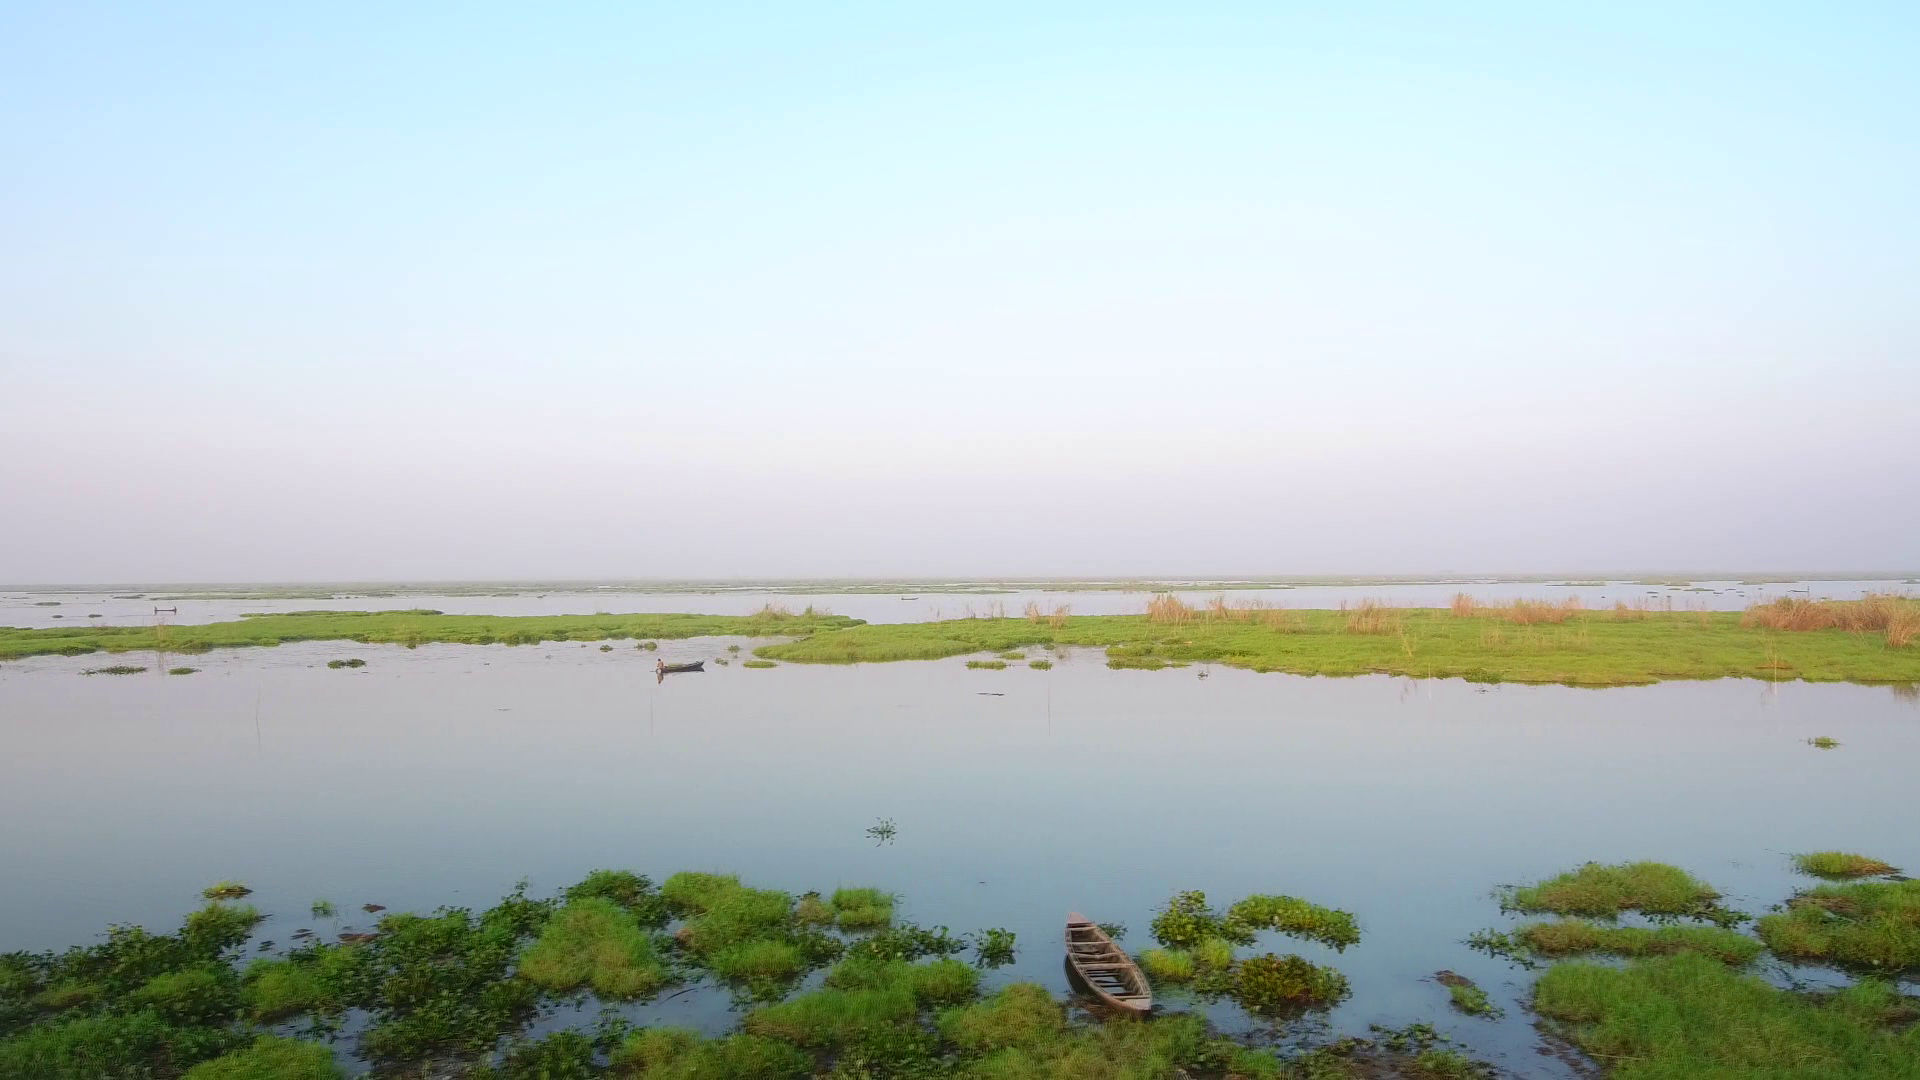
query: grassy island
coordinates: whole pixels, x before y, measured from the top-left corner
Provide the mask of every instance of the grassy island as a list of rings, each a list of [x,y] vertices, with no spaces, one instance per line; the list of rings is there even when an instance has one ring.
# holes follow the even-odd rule
[[[1367,602],[1347,610],[1292,610],[1215,602],[1200,609],[1167,595],[1154,598],[1145,615],[1073,616],[1060,611],[1016,617],[969,618],[923,623],[879,624],[808,610],[796,613],[772,607],[747,616],[672,614],[533,616],[450,615],[424,610],[369,612],[314,611],[249,617],[233,622],[155,627],[97,626],[0,630],[0,660],[34,655],[149,650],[184,653],[308,640],[342,640],[415,646],[428,643],[505,644],[732,635],[793,638],[755,650],[762,659],[810,664],[917,660],[1068,646],[1103,647],[1110,667],[1152,669],[1206,661],[1263,672],[1340,676],[1371,674],[1589,686],[1648,684],[1671,679],[1744,678],[1881,683],[1920,683],[1920,599],[1886,596],[1841,602],[1778,602],[1741,612],[1671,611],[1624,607],[1586,611],[1575,601],[1481,605],[1462,595],[1450,608],[1393,608]]]

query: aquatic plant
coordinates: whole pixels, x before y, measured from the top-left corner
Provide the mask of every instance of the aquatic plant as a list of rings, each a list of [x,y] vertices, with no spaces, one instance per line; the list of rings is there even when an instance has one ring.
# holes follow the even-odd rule
[[[1562,963],[1547,971],[1534,987],[1533,1008],[1587,1053],[1625,1074],[1653,1077],[1817,1075],[1882,1080],[1920,1076],[1920,1040],[1905,1037],[1832,1002],[1783,991],[1754,976],[1740,974],[1706,957],[1685,954],[1644,960],[1622,968],[1583,963]]]
[[[654,651],[658,649],[658,641],[647,640],[639,642],[634,645],[636,650],[641,650]]]
[[[1590,863],[1532,886],[1506,890],[1502,907],[1522,912],[1590,916],[1613,916],[1630,910],[1648,915],[1702,918],[1724,923],[1743,921],[1745,917],[1718,907],[1719,893],[1675,866],[1646,861],[1608,865]]]
[[[297,960],[265,958],[255,959],[244,972],[242,983],[242,1001],[248,1015],[255,1023],[273,1023],[305,1013],[328,1010],[333,1000],[333,992],[326,982],[321,965],[310,955]]]
[[[1315,941],[1340,951],[1359,942],[1361,934],[1352,913],[1327,908],[1290,896],[1256,894],[1236,902],[1227,911],[1224,924],[1231,932],[1221,936],[1233,940],[1243,940],[1255,929],[1272,929],[1297,938]]]
[[[831,905],[825,902],[818,892],[809,892],[802,895],[797,902],[793,917],[796,924],[803,926],[832,926],[836,919],[836,914]]]
[[[1150,930],[1157,941],[1170,948],[1189,948],[1210,937],[1228,938],[1245,937],[1245,933],[1231,934],[1223,920],[1208,904],[1204,892],[1189,891],[1176,894],[1151,922]]]
[[[1068,1031],[1061,1007],[1043,987],[1029,983],[1014,983],[1003,988],[990,999],[941,1013],[938,1022],[941,1035],[964,1053],[979,1054],[1016,1047],[1038,1048],[1052,1046]]]
[[[315,919],[331,919],[337,917],[337,908],[332,902],[324,899],[314,900],[310,907],[310,914]]]
[[[1028,667],[1035,670],[1050,670],[1054,665],[1052,661],[1045,659],[1036,659],[1029,662]]]
[[[748,1077],[757,1080],[800,1080],[813,1072],[813,1057],[785,1043],[753,1035],[734,1035],[710,1041],[687,1029],[652,1027],[634,1033],[611,1054],[609,1065],[614,1075],[647,1077],[653,1080],[731,1080]]]
[[[1538,955],[1554,957],[1585,953],[1605,953],[1634,957],[1678,954],[1682,952],[1699,953],[1736,967],[1750,963],[1762,952],[1762,944],[1751,937],[1717,926],[1661,926],[1652,928],[1605,925],[1576,918],[1558,922],[1525,924],[1514,931],[1515,941]]]
[[[1346,978],[1335,970],[1314,964],[1297,955],[1264,954],[1247,959],[1236,966],[1231,977],[1231,994],[1249,1012],[1270,1014],[1300,1007],[1323,1007],[1338,1003],[1350,993]]]
[[[648,877],[624,870],[596,869],[580,882],[564,890],[564,898],[570,902],[593,898],[609,900],[627,910],[641,926],[654,929],[665,926],[672,916],[667,902]]]
[[[172,675],[186,675],[196,673],[202,670],[197,668],[188,666],[181,666],[168,669],[167,674]]]
[[[1822,749],[1833,749],[1842,745],[1836,740],[1827,736],[1819,736],[1805,740],[1810,745]]]
[[[611,652],[614,647],[608,644],[603,644],[599,647],[599,651],[604,652]]]
[[[756,658],[742,661],[743,668],[762,669],[773,668],[778,666],[775,662]]]
[[[1026,659],[1026,653],[1019,651],[1013,650],[999,653],[998,658],[1005,660],[1022,660]]]
[[[977,965],[983,968],[996,968],[1011,963],[1015,959],[1017,934],[1003,928],[986,928],[973,935]]]
[[[630,1000],[649,996],[667,982],[668,973],[655,942],[626,910],[608,899],[588,898],[569,901],[547,921],[538,937],[520,958],[519,975],[550,992],[564,993],[588,986],[603,999]]]
[[[1008,666],[1006,662],[1001,660],[969,660],[966,664],[967,668],[977,669],[1000,670],[1004,669]]]
[[[348,669],[365,667],[367,662],[359,658],[329,660],[326,666],[330,669]]]
[[[729,979],[786,979],[801,974],[810,966],[808,957],[800,946],[789,941],[758,938],[738,942],[715,951],[707,961],[707,966],[717,974]]]
[[[892,842],[897,832],[894,822],[888,818],[880,818],[874,826],[870,826],[866,831],[868,837],[876,840],[876,845]]]
[[[1857,854],[1830,851],[1793,855],[1793,860],[1798,871],[1810,875],[1835,879],[1847,879],[1895,874],[1899,873],[1899,869],[1881,860]]]
[[[148,670],[146,666],[122,665],[111,666],[82,670],[81,675],[128,675],[142,673]]]
[[[1196,964],[1202,969],[1216,971],[1225,971],[1231,967],[1235,958],[1235,944],[1223,938],[1211,937],[1199,942],[1191,951]]]
[[[230,899],[242,898],[251,894],[253,890],[243,883],[224,879],[208,887],[202,891],[202,897],[209,900]]]

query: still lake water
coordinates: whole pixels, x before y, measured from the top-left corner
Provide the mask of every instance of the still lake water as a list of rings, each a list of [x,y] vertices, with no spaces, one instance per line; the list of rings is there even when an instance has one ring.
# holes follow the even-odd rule
[[[1912,781],[1920,753],[1920,701],[1890,688],[1722,681],[1594,690],[1369,677],[1331,680],[1203,668],[1111,672],[1096,649],[1061,653],[1055,670],[968,671],[962,659],[848,667],[719,668],[655,682],[652,661],[723,657],[731,638],[662,642],[658,653],[593,645],[396,647],[314,643],[190,656],[196,675],[79,676],[98,657],[36,658],[0,666],[0,951],[87,942],[112,921],[171,927],[219,877],[251,882],[267,939],[367,922],[366,901],[401,910],[492,903],[524,875],[542,894],[608,865],[662,877],[681,868],[737,872],[750,884],[796,891],[873,884],[901,893],[900,917],[961,932],[1000,925],[1018,932],[1020,960],[988,979],[1030,978],[1066,991],[1057,939],[1068,908],[1130,926],[1127,945],[1145,949],[1152,912],[1177,890],[1202,889],[1219,905],[1256,891],[1294,894],[1357,913],[1365,938],[1343,954],[1274,937],[1262,946],[1337,965],[1355,994],[1326,1018],[1332,1032],[1427,1020],[1520,1075],[1570,1076],[1540,1045],[1518,1001],[1532,977],[1460,944],[1475,929],[1506,925],[1491,892],[1594,860],[1655,859],[1680,864],[1721,888],[1737,908],[1758,913],[1798,887],[1787,853],[1838,847],[1920,867]],[[1458,1017],[1430,977],[1445,967],[1479,980],[1509,1012],[1501,1022]],[[735,1020],[721,994],[691,994],[636,1015],[724,1030]],[[307,908],[327,897],[352,917],[314,924]],[[1209,1014],[1230,1031],[1250,1027],[1237,1008],[1216,1005]],[[877,845],[865,830],[884,817],[898,826],[894,842]],[[326,660],[364,656],[367,668],[329,671]],[[1814,734],[1841,740],[1834,752],[1806,745]]]

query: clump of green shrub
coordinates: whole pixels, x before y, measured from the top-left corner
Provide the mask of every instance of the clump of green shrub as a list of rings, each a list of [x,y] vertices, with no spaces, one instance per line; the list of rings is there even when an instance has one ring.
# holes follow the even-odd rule
[[[1324,907],[1290,896],[1256,894],[1240,900],[1228,909],[1225,920],[1227,926],[1238,931],[1261,929],[1275,930],[1293,937],[1319,942],[1340,951],[1359,942],[1360,934],[1355,917],[1350,913]]]
[[[181,1080],[346,1080],[347,1074],[338,1067],[329,1048],[322,1044],[263,1034],[247,1047],[197,1065],[185,1073]]]
[[[329,660],[326,666],[331,669],[339,669],[358,668],[366,666],[366,661],[359,658]]]
[[[607,898],[589,897],[569,901],[547,923],[537,939],[519,960],[520,976],[549,991],[564,993],[588,986],[599,996],[615,1000],[633,1000],[651,995],[666,982],[669,974],[655,943],[629,911]]]
[[[1016,951],[1016,933],[1002,928],[987,928],[975,935],[976,964],[984,968],[997,968],[1013,962]]]
[[[1768,948],[1784,959],[1807,963],[1830,963],[1853,970],[1895,973],[1920,970],[1920,880],[1821,886],[1795,896],[1789,901],[1786,913],[1763,916],[1755,928]]]
[[[1296,1008],[1329,1006],[1343,1000],[1349,993],[1348,981],[1339,972],[1310,962],[1297,955],[1278,956],[1264,953],[1241,962],[1233,972],[1231,984],[1232,996],[1250,1012],[1270,1014]]]
[[[1858,854],[1839,852],[1818,852],[1792,856],[1797,870],[1802,873],[1833,879],[1846,879],[1897,874],[1899,869],[1883,861]]]
[[[1675,866],[1653,862],[1638,862],[1609,865],[1590,863],[1532,886],[1509,890],[1503,905],[1511,910],[1585,916],[1614,916],[1627,911],[1638,911],[1646,915],[1696,917],[1724,923],[1741,921],[1744,917],[1717,907],[1718,892]]]
[[[836,888],[830,902],[836,914],[836,922],[842,929],[863,930],[886,926],[892,921],[895,898],[890,894],[876,888]]]

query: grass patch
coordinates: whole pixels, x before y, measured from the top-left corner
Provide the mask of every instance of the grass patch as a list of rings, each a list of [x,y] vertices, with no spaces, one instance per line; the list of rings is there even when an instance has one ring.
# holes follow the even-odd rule
[[[239,899],[251,894],[253,890],[243,883],[230,880],[222,880],[202,890],[202,898],[210,900]]]
[[[326,666],[330,669],[355,669],[366,666],[366,661],[359,658],[329,660]]]
[[[1028,667],[1035,670],[1050,670],[1054,665],[1052,661],[1044,659],[1036,659],[1029,662]]]
[[[610,1068],[613,1075],[645,1077],[650,1080],[799,1080],[813,1072],[813,1057],[789,1045],[754,1035],[737,1035],[706,1041],[697,1033],[683,1028],[647,1028],[628,1037],[611,1055]]]
[[[199,672],[201,669],[188,666],[180,666],[167,669],[167,675],[187,675]]]
[[[1004,987],[989,1000],[945,1011],[938,1019],[938,1027],[943,1037],[965,1053],[982,1054],[1014,1047],[1031,1048],[1048,1047],[1058,1042],[1067,1029],[1062,1008],[1045,988],[1029,983],[1017,983]]]
[[[1920,1076],[1920,1037],[1896,1034],[1838,1007],[1784,991],[1702,956],[1684,954],[1640,961],[1623,969],[1576,962],[1556,965],[1535,985],[1534,1010],[1557,1023],[1563,1033],[1622,1080],[1694,1077],[1852,1077],[1875,1080]]]
[[[828,988],[805,994],[783,1003],[764,1007],[749,1014],[742,1023],[746,1033],[778,1039],[804,1048],[823,1049],[836,1047],[910,1023],[918,1013],[912,992],[899,986],[882,989],[847,990]]]
[[[603,897],[569,901],[552,918],[520,959],[519,975],[552,993],[566,993],[589,986],[599,997],[615,1000],[633,1000],[651,995],[667,981],[668,973],[654,942],[629,911]]]
[[[1001,670],[1007,668],[1008,664],[1001,660],[969,660],[966,664],[967,668],[974,669]]]
[[[1451,1005],[1457,1010],[1468,1015],[1498,1017],[1504,1012],[1493,1005],[1485,991],[1477,986],[1470,983],[1448,985]]]
[[[725,978],[739,980],[763,979],[774,980],[789,979],[805,971],[809,966],[808,959],[801,947],[790,942],[766,939],[751,939],[720,949],[707,960],[708,968]]]
[[[148,670],[146,666],[124,665],[114,665],[105,667],[86,669],[80,673],[86,675],[129,675],[142,673]]]
[[[264,1034],[246,1048],[197,1065],[185,1073],[182,1080],[346,1080],[347,1075],[335,1062],[331,1050],[322,1044]]]
[[[1679,868],[1655,862],[1638,862],[1609,865],[1590,863],[1532,886],[1509,890],[1503,903],[1506,908],[1523,912],[1611,918],[1629,910],[1652,916],[1694,917],[1723,921],[1739,921],[1739,917],[1717,906],[1719,893]]]
[[[1764,950],[1761,941],[1722,927],[1702,926],[1621,927],[1573,919],[1560,922],[1527,924],[1514,931],[1514,937],[1528,949],[1543,956],[1556,957],[1588,953],[1604,953],[1634,957],[1672,955],[1685,952],[1707,956],[1734,967],[1749,964]]]
[[[1818,852],[1793,855],[1796,869],[1802,873],[1832,879],[1848,879],[1896,874],[1898,869],[1880,860],[1857,854],[1837,852]]]
[[[1192,981],[1197,971],[1196,958],[1189,952],[1182,949],[1154,948],[1143,951],[1138,959],[1140,966],[1151,978],[1157,981],[1179,983]]]
[[[275,1023],[294,1016],[317,1011],[325,1011],[331,1000],[331,994],[323,980],[321,970],[316,963],[282,959],[260,958],[248,966],[243,979],[242,1001],[248,1016],[258,1023]]]
[[[1238,901],[1228,909],[1225,919],[1227,927],[1236,930],[1275,930],[1296,938],[1315,941],[1340,951],[1359,942],[1361,934],[1352,913],[1327,908],[1290,896],[1256,894]]]
[[[892,921],[895,898],[890,894],[876,888],[841,888],[834,891],[830,902],[835,914],[835,921],[842,929],[863,930],[884,927]]]
[[[1015,661],[1026,659],[1026,653],[1019,651],[1006,651],[998,654],[999,658],[1004,660]]]
[[[1763,916],[1755,927],[1767,947],[1782,958],[1799,962],[1830,964],[1851,970],[1890,973],[1920,970],[1920,881],[1909,881],[1820,886],[1789,899],[1786,913]]]
[[[746,668],[759,669],[773,668],[778,666],[775,662],[757,658],[753,658],[742,661],[742,666]]]
[[[1231,994],[1249,1013],[1274,1014],[1299,1008],[1331,1006],[1349,995],[1348,981],[1338,971],[1312,963],[1297,955],[1277,956],[1272,953],[1250,958],[1238,964],[1231,977]]]
[[[1827,736],[1818,736],[1806,740],[1807,744],[1820,749],[1831,749],[1838,748],[1841,744],[1836,740]]]

